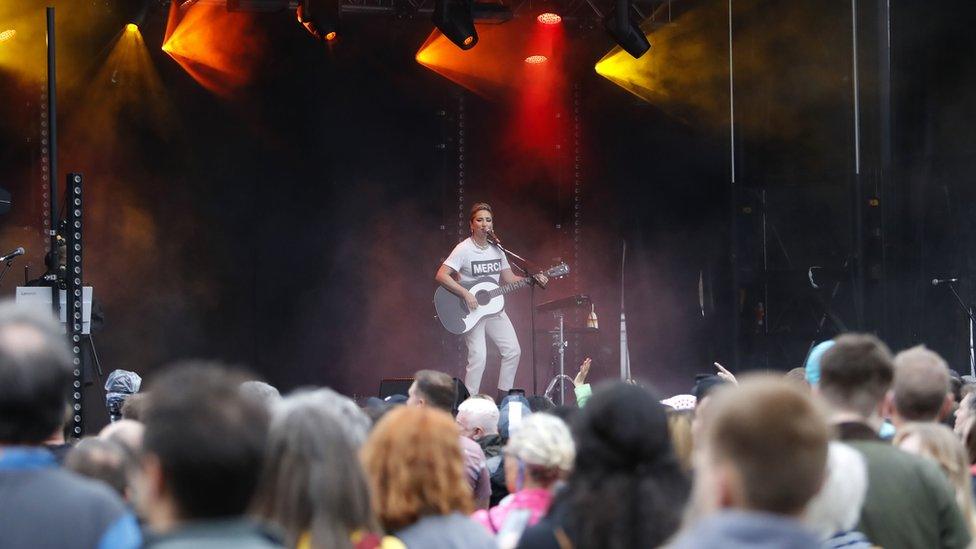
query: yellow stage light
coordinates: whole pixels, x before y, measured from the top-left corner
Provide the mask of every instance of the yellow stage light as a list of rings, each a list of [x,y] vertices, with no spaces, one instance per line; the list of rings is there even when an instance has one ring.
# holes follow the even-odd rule
[[[16,30],[12,29],[8,29],[0,32],[0,43],[9,41],[13,39],[17,35]]]
[[[137,25],[134,23],[128,23],[125,27],[126,31],[129,32],[136,32],[139,30]]]

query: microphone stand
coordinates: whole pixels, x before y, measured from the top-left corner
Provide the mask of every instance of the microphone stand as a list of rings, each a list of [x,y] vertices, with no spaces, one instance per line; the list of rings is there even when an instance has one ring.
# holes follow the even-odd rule
[[[0,271],[0,281],[1,283],[4,276],[11,267],[15,258],[11,258],[6,261],[2,271]]]
[[[955,288],[955,283],[949,280],[947,284],[952,293],[962,309],[966,314],[969,319],[970,325],[970,357],[971,375],[976,376],[976,348],[974,348],[974,326],[976,326],[976,316],[975,316],[972,308],[967,306]]]
[[[532,362],[531,366],[532,372],[533,394],[537,396],[538,392],[536,360],[536,343],[535,320],[535,299],[534,294],[537,283],[533,280],[530,286],[530,321],[532,356]],[[530,262],[516,253],[510,251],[503,246],[497,237],[492,236],[489,242],[500,250],[506,255],[518,260],[510,263],[528,278],[532,278],[528,268]]]

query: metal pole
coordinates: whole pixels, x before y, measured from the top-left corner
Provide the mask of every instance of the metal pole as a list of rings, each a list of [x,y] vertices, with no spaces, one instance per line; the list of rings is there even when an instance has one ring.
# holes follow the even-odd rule
[[[57,272],[60,264],[59,249],[57,238],[57,232],[60,220],[58,209],[59,192],[58,187],[58,145],[57,138],[56,75],[55,32],[55,7],[46,7],[47,27],[47,85],[49,128],[49,141],[50,153],[48,157],[50,190],[49,200],[50,216],[49,242],[53,268]],[[56,319],[60,313],[59,279],[52,282],[52,306]]]

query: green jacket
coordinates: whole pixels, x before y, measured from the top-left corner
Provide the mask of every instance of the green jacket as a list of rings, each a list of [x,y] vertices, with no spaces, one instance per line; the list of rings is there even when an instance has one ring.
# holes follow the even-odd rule
[[[868,471],[868,488],[858,530],[864,533],[873,544],[887,549],[916,548],[965,548],[970,544],[970,536],[965,521],[956,503],[953,489],[937,464],[933,461],[910,454],[881,441],[861,440],[844,441],[861,452],[865,458]]]

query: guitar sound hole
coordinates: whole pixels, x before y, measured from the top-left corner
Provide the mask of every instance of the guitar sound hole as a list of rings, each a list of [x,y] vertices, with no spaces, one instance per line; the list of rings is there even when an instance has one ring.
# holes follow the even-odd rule
[[[488,304],[491,300],[489,296],[487,291],[483,290],[476,293],[475,296],[478,302],[481,306]]]

